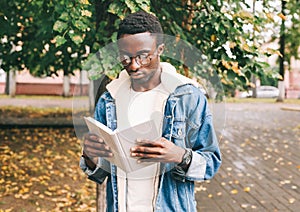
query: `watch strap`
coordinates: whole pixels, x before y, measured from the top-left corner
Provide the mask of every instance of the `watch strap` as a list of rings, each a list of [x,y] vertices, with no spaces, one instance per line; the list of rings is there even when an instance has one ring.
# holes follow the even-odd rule
[[[178,164],[176,165],[179,167],[183,169],[183,171],[187,172],[188,169],[191,163],[192,159],[192,150],[187,148],[185,148],[185,152],[182,158],[182,161]]]

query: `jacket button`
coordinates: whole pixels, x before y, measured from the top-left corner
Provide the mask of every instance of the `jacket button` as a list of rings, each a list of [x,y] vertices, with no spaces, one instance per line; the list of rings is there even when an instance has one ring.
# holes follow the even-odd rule
[[[178,131],[178,135],[181,136],[182,135],[182,131],[181,127]]]

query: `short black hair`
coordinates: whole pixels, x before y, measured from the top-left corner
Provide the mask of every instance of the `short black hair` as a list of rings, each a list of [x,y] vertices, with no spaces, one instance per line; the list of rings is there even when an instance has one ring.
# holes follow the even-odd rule
[[[130,14],[123,19],[120,24],[119,27],[117,34],[117,39],[120,39],[121,36],[125,34],[135,34],[139,33],[148,32],[158,34],[160,35],[155,37],[157,37],[157,45],[159,45],[163,43],[163,31],[160,23],[157,17],[153,15],[142,10],[137,12]]]

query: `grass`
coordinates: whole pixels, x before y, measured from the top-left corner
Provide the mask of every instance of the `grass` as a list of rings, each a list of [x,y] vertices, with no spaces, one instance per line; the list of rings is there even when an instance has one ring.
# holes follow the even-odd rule
[[[15,118],[33,118],[31,119],[38,118],[52,118],[63,117],[67,119],[72,117],[72,109],[66,108],[46,108],[26,107],[7,106],[3,106],[1,107],[0,108],[0,112],[2,119]]]

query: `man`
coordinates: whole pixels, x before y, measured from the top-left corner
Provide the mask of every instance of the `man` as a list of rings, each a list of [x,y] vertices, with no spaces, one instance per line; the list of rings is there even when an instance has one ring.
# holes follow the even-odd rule
[[[196,211],[196,203],[194,195],[194,182],[212,178],[221,165],[221,156],[217,140],[212,123],[212,117],[205,97],[195,82],[177,73],[172,64],[160,62],[160,56],[163,52],[164,48],[161,25],[156,17],[143,11],[128,15],[120,24],[118,34],[118,45],[121,62],[124,67],[118,78],[107,85],[107,91],[100,97],[95,110],[95,119],[113,129],[124,129],[147,120],[153,120],[160,130],[161,138],[154,141],[144,140],[138,141],[135,147],[131,148],[131,157],[136,158],[140,163],[151,162],[158,162],[145,168],[130,173],[126,173],[114,165],[109,163],[104,157],[113,157],[112,152],[102,139],[89,133],[84,140],[84,147],[80,165],[90,179],[101,184],[107,177],[107,211],[143,212],[148,211]]]

